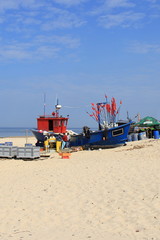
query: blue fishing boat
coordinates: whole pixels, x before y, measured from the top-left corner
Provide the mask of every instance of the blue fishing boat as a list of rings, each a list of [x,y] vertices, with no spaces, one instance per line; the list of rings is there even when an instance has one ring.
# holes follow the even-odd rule
[[[92,104],[92,108],[93,112],[92,114],[88,114],[98,123],[99,129],[96,131],[91,131],[87,126],[83,127],[83,131],[81,134],[73,135],[71,137],[70,141],[70,145],[71,147],[76,146],[83,146],[83,148],[107,148],[120,146],[125,144],[127,140],[127,136],[130,128],[131,122],[126,123],[119,126],[117,125],[116,121],[116,117],[119,112],[120,108],[120,106],[117,110],[116,102],[114,98],[113,97],[111,103],[109,103],[107,98],[106,96],[106,101],[102,103]]]
[[[85,148],[93,147],[94,148],[107,148],[120,146],[125,144],[127,140],[127,136],[129,131],[130,125],[131,124],[129,121],[129,123],[116,127],[111,128],[97,131],[93,131],[93,132],[88,129],[87,132],[84,132],[80,134],[74,135],[71,136],[70,145],[71,146],[82,146]]]

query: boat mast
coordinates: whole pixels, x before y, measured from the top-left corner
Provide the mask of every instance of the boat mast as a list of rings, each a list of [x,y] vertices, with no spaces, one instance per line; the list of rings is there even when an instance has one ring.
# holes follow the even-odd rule
[[[44,117],[46,114],[46,94],[44,92]]]
[[[101,123],[100,112],[100,104],[102,103],[97,103],[97,110],[98,122],[99,130],[102,130],[102,127],[100,121]]]
[[[57,104],[55,105],[56,113],[56,117],[59,117],[59,111],[61,108],[62,107],[59,103],[58,97],[57,99]]]

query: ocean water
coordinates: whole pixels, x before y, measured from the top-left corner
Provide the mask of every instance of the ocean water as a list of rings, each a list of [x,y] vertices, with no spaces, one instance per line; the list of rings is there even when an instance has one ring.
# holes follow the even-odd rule
[[[26,127],[27,128],[23,127],[25,128],[13,127],[0,127],[0,138],[5,137],[9,137],[24,136],[33,136],[32,132],[31,131],[32,128]]]
[[[0,127],[0,138],[7,137],[11,137],[26,136],[34,136],[31,130],[32,129],[34,128],[30,127],[25,127],[21,128],[17,127]],[[71,130],[77,133],[81,133],[83,129],[81,128],[69,128],[69,130]]]

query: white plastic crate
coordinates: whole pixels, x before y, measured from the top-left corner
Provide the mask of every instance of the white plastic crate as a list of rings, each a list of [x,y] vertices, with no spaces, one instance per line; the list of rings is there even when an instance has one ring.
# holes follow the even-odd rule
[[[17,147],[17,151],[16,156],[18,158],[30,159],[39,158],[40,156],[40,147],[36,147],[32,146],[29,147],[29,146],[25,147]]]
[[[16,156],[17,152],[17,147],[13,146],[0,145],[0,157],[10,158],[14,158]]]

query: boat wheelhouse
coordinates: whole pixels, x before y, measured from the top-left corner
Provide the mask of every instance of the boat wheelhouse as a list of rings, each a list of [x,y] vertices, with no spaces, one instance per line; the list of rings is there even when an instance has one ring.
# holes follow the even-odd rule
[[[48,115],[46,116],[41,116],[38,118],[37,119],[37,130],[44,131],[52,132],[57,133],[65,133],[67,129],[68,117],[60,117],[52,115]]]
[[[68,120],[69,118],[68,116],[66,117],[59,116],[59,110],[61,109],[61,105],[58,104],[58,100],[57,99],[57,104],[55,107],[55,112],[52,112],[52,115],[46,115],[44,110],[44,115],[39,116],[37,119],[37,129],[32,129],[32,132],[37,139],[38,142],[44,142],[46,135],[49,136],[51,136],[55,134],[62,134],[66,133],[67,129]]]

